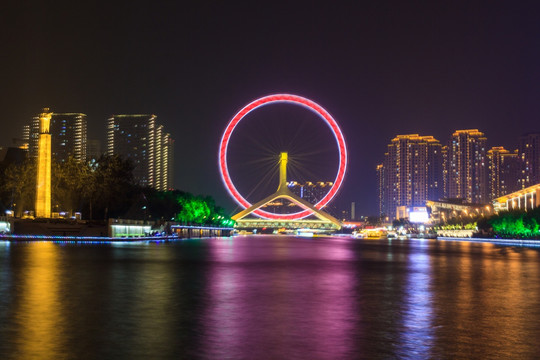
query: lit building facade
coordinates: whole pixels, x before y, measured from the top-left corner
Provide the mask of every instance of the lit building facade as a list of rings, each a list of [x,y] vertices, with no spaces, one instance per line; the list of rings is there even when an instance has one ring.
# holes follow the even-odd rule
[[[333,182],[311,182],[299,183],[295,181],[289,181],[287,184],[292,193],[305,200],[312,204],[315,204],[321,200],[328,192],[333,185]]]
[[[113,115],[108,120],[107,143],[107,154],[120,156],[131,161],[135,167],[133,173],[136,181],[143,186],[148,186],[160,190],[167,190],[172,187],[172,173],[174,142],[170,135],[164,131],[164,127],[156,122],[156,115],[136,114],[132,115]]]
[[[50,123],[51,147],[52,155],[52,159],[58,162],[65,162],[70,156],[80,161],[87,161],[87,115],[80,113],[52,113]],[[31,157],[37,157],[38,153],[38,145],[40,130],[40,115],[33,118],[31,124],[23,127],[23,140],[27,141],[29,153]]]
[[[525,188],[540,183],[540,133],[533,133],[522,136],[520,139],[518,150],[518,154],[521,165],[520,172],[520,188]]]
[[[528,210],[540,207],[540,184],[536,184],[509,194],[502,196],[493,200],[493,205],[494,209],[498,212],[502,211],[515,210]]]
[[[387,147],[384,162],[377,167],[378,182],[379,208],[380,215],[384,215],[392,219],[396,219],[396,207],[424,206],[427,199],[437,200],[443,196],[443,156],[441,143],[432,136],[421,136],[417,134],[397,135]]]
[[[519,174],[520,164],[517,151],[515,152],[511,152],[503,147],[493,147],[487,152],[489,175],[489,199],[492,200],[509,193],[516,191],[520,188]]]
[[[458,130],[453,133],[448,149],[447,172],[448,170],[448,197],[464,199],[466,202],[471,203],[483,204],[488,202],[488,170],[486,154],[487,152],[486,144],[487,140],[483,133],[475,129],[469,129],[467,130]]]

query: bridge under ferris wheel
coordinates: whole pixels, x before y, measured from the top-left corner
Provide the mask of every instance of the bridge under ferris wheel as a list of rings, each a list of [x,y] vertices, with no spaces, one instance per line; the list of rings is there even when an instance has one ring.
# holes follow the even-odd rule
[[[268,228],[303,229],[315,229],[328,231],[331,230],[339,230],[342,225],[339,220],[327,213],[317,208],[312,204],[299,197],[290,190],[287,185],[287,174],[288,152],[281,152],[279,162],[279,185],[277,191],[233,216],[232,219],[236,221],[235,227],[241,229]],[[307,210],[315,219],[289,219],[283,218],[279,219],[247,218],[252,213],[278,199],[284,199],[288,200],[304,210]]]

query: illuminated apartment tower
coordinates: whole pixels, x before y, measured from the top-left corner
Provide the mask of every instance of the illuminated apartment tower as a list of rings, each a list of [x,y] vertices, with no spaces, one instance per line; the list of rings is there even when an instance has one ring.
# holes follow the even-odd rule
[[[50,123],[51,144],[52,158],[59,162],[64,162],[71,156],[80,161],[86,161],[87,155],[87,122],[86,115],[81,113],[52,113]],[[23,138],[28,140],[29,153],[31,157],[36,157],[38,146],[40,116],[35,116],[30,125],[23,127]]]
[[[521,165],[520,174],[520,186],[522,189],[540,183],[540,133],[531,133],[521,137],[519,143],[518,154]]]
[[[458,130],[453,133],[448,150],[448,197],[464,199],[467,203],[476,203],[483,204],[488,202],[488,191],[487,172],[488,168],[486,156],[487,151],[486,146],[486,138],[483,133],[474,128],[467,130]]]
[[[173,142],[169,134],[165,133],[162,125],[156,124],[156,115],[137,114],[133,115],[113,115],[108,121],[108,135],[107,155],[118,155],[131,161],[135,167],[133,172],[135,179],[141,186],[148,186],[160,190],[167,190],[171,187]]]
[[[395,219],[397,206],[424,206],[427,200],[437,200],[443,196],[442,159],[442,147],[439,141],[431,136],[421,136],[417,134],[397,135],[388,146],[383,164],[377,167],[379,192],[379,209],[380,213]]]
[[[503,147],[494,147],[487,152],[489,167],[489,200],[492,200],[515,191],[519,190],[519,166],[517,150],[513,153],[507,150]]]

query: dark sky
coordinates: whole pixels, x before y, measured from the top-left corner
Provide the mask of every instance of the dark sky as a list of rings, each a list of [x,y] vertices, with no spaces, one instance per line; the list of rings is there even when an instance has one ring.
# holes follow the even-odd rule
[[[115,113],[154,113],[176,140],[175,167],[175,186],[183,190],[211,195],[228,208],[234,208],[221,183],[217,168],[218,142],[227,123],[237,110],[257,97],[278,92],[295,93],[316,101],[329,111],[341,126],[349,146],[350,166],[343,189],[336,201],[341,206],[355,200],[360,214],[376,214],[376,164],[382,160],[386,145],[395,134],[414,133],[433,135],[444,143],[456,128],[478,128],[487,134],[489,146],[515,147],[518,136],[526,132],[540,131],[540,11],[536,2],[434,1],[357,2],[353,5],[335,5],[330,2],[252,2],[235,5],[228,1],[137,1],[92,3],[73,1],[36,2],[23,0],[1,5],[0,96],[2,127],[0,145],[10,145],[11,138],[20,136],[21,125],[46,106],[57,112],[82,112],[88,115],[90,137],[105,140],[106,117]]]

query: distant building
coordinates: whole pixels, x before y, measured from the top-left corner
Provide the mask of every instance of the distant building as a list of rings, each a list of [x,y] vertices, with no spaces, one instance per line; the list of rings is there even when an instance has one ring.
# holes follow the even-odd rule
[[[443,155],[441,143],[432,136],[421,136],[417,134],[397,135],[388,146],[383,164],[377,165],[379,205],[380,214],[395,220],[397,207],[424,206],[427,199],[437,200],[443,196]]]
[[[89,139],[87,142],[87,159],[88,161],[97,159],[103,154],[102,152],[101,145],[101,141],[100,141],[96,139]]]
[[[506,194],[516,191],[520,188],[519,176],[520,164],[517,151],[515,152],[511,152],[503,147],[494,147],[487,152],[489,167],[489,199],[492,200],[500,197]]]
[[[518,150],[518,155],[521,164],[520,175],[520,188],[524,189],[535,184],[540,183],[540,133],[532,133],[523,136],[520,138]]]
[[[333,182],[311,182],[299,183],[295,181],[289,181],[288,184],[289,189],[295,194],[300,197],[312,204],[315,204],[322,200],[322,199],[328,192],[333,185]]]
[[[170,135],[164,131],[163,126],[156,123],[157,115],[139,114],[131,115],[114,115],[110,117],[108,121],[107,142],[107,155],[119,155],[133,162],[135,167],[134,172],[134,176],[140,185],[147,186],[160,190],[167,190],[172,187],[172,182],[173,150],[174,142]]]
[[[443,171],[442,175],[443,181],[443,198],[448,198],[449,196],[449,177],[448,172],[449,174],[448,167],[449,169],[448,152],[448,146],[443,146],[442,149],[442,161]]]
[[[80,113],[52,113],[50,126],[52,158],[59,162],[65,162],[70,156],[80,161],[86,161],[87,157],[87,115]],[[39,133],[39,115],[35,115],[30,124],[23,126],[23,134],[22,132],[23,141],[27,142],[30,157],[37,157]]]
[[[448,149],[447,172],[448,170],[448,198],[462,198],[468,203],[476,203],[480,204],[488,202],[487,158],[486,157],[487,150],[486,145],[487,140],[483,133],[475,129],[469,129],[467,130],[458,130],[453,133]]]

